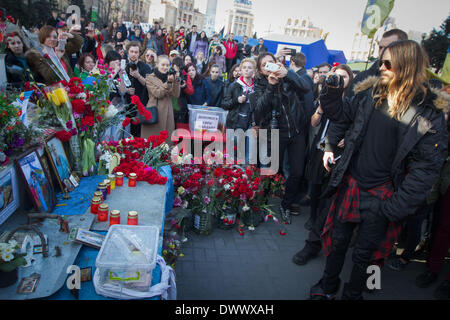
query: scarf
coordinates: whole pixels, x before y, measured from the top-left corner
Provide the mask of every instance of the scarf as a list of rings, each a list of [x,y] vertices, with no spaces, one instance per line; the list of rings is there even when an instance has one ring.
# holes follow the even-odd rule
[[[156,67],[154,71],[155,76],[163,82],[163,83],[167,82],[167,80],[168,74],[166,73],[164,74],[160,72],[159,71]]]

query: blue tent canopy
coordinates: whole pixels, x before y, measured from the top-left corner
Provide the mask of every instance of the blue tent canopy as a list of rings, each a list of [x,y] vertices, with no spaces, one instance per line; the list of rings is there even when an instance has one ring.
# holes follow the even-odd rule
[[[342,51],[334,50],[328,50],[325,43],[322,39],[308,44],[304,43],[300,43],[277,41],[265,39],[263,44],[267,47],[268,51],[275,54],[279,45],[282,44],[298,46],[301,46],[301,52],[307,57],[306,69],[309,69],[322,63],[326,62],[332,64],[335,62],[339,62],[341,64],[347,63],[344,53]],[[248,43],[253,46],[258,45],[258,40],[249,38]],[[235,36],[234,38],[240,42],[242,42],[242,36]]]

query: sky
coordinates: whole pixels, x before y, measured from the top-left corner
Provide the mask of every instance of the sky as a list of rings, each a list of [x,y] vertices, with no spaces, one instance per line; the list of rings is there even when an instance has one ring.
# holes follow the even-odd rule
[[[358,22],[362,20],[367,0],[262,0],[253,0],[253,13],[255,17],[254,30],[260,35],[270,29],[273,31],[285,25],[288,17],[295,18],[309,17],[315,26],[324,29],[324,32],[330,32],[326,41],[327,49],[343,50],[349,60],[354,35],[358,30]],[[390,14],[395,20],[397,27],[407,32],[411,30],[428,33],[434,28],[438,28],[450,13],[450,0],[395,0],[394,7]],[[224,24],[225,10],[232,5],[233,0],[218,0],[216,20],[216,30],[220,30]],[[206,12],[206,6],[207,0],[195,0],[195,7],[199,8],[201,12]]]

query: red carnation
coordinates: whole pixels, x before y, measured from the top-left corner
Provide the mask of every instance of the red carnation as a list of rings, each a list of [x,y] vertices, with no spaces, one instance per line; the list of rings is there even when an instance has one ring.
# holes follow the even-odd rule
[[[72,134],[66,131],[63,130],[55,132],[56,136],[60,141],[65,142],[69,141],[72,136]]]
[[[102,117],[99,115],[97,115],[96,118],[97,122],[101,122],[102,121]]]
[[[147,111],[149,110],[144,110],[144,116],[146,121],[150,120],[152,117],[151,112]]]
[[[131,121],[133,125],[138,125],[139,123],[139,118],[135,118]]]
[[[95,123],[94,117],[90,116],[86,116],[82,118],[81,121],[82,124],[88,126],[94,126],[94,122]]]
[[[85,109],[85,104],[83,100],[79,99],[76,99],[71,101],[72,107],[74,112],[80,114],[84,113]]]
[[[130,123],[131,119],[130,121],[130,118],[127,117],[123,120],[122,125],[123,127],[127,127]]]

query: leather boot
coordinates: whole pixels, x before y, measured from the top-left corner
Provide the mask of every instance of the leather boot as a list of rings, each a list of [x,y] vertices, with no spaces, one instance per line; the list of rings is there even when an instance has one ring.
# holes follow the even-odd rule
[[[319,282],[310,289],[310,300],[334,300],[336,297],[339,291],[340,283],[340,278],[338,284],[335,289],[332,293],[328,293],[323,290],[322,285],[322,278]]]

